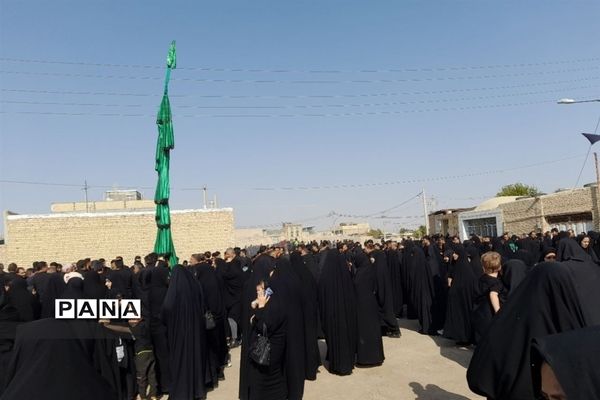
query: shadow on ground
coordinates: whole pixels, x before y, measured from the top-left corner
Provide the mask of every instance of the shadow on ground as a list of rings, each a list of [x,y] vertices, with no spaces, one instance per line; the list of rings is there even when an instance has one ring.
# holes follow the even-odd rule
[[[411,382],[409,385],[412,389],[415,395],[415,400],[470,400],[469,398],[464,396],[449,392],[441,388],[436,385],[431,384],[427,384],[425,387],[421,384],[416,382]]]
[[[432,341],[440,348],[440,355],[443,357],[455,362],[465,368],[468,368],[473,352],[471,347],[460,347],[456,345],[455,341],[438,336],[429,336]],[[419,331],[419,324],[417,320],[398,319],[400,328],[410,330],[417,332]]]

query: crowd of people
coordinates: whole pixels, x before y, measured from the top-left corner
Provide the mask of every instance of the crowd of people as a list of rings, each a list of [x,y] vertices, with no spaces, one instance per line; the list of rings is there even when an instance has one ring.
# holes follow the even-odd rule
[[[457,237],[437,236],[397,241],[282,243],[271,247],[261,246],[252,257],[243,248],[227,249],[222,257],[218,251],[194,254],[180,264],[169,265],[169,255],[136,256],[129,268],[120,256],[111,261],[84,259],[72,264],[37,262],[27,269],[11,264],[0,272],[0,399],[71,398],[104,399],[154,399],[168,393],[170,399],[201,399],[217,388],[231,362],[230,350],[241,345],[239,396],[240,400],[302,400],[305,380],[316,380],[322,362],[318,342],[323,338],[327,348],[323,367],[330,373],[349,376],[355,368],[381,366],[385,361],[383,337],[400,338],[399,318],[418,320],[422,335],[443,335],[461,346],[476,345],[467,377],[471,390],[490,399],[529,399],[550,392],[549,383],[563,391],[564,398],[597,398],[600,393],[600,372],[587,372],[576,376],[555,359],[586,366],[591,354],[598,358],[598,328],[585,328],[600,324],[600,236],[594,232],[579,235],[553,230],[543,235],[533,232],[524,236],[473,237],[463,242]],[[142,318],[127,320],[55,320],[56,299],[141,299]],[[579,360],[564,354],[557,343],[588,343],[586,351],[578,351]],[[48,372],[50,368],[70,377],[67,384]],[[583,389],[597,396],[579,397]]]

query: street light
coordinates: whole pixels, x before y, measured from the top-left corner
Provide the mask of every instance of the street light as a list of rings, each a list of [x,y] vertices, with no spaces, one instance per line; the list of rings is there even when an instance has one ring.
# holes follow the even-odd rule
[[[591,142],[582,167],[576,182],[575,187],[579,184],[580,179],[586,164],[593,145],[597,140],[593,140],[590,136],[597,136],[596,133],[600,124],[600,118],[599,118],[595,129],[593,134],[582,134]],[[562,98],[556,103],[561,104],[575,104],[579,103],[600,102],[600,99],[575,100],[570,98]],[[600,169],[599,167],[597,153],[594,153],[595,162],[597,190],[600,190]]]
[[[563,98],[558,101],[557,104],[572,104],[581,103],[596,102],[600,102],[600,99],[580,100],[579,101],[569,98]]]

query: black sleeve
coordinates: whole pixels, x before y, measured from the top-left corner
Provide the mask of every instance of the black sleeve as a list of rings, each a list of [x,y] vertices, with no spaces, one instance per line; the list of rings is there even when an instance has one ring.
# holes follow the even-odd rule
[[[280,328],[286,318],[282,307],[281,300],[277,294],[273,294],[263,309],[258,308],[254,310],[254,317],[252,321],[252,324],[257,333],[262,333],[263,325],[266,326],[267,332],[274,332]]]

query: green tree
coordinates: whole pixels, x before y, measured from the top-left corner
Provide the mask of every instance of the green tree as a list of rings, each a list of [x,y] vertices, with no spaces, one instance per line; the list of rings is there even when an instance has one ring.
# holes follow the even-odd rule
[[[425,236],[426,234],[426,228],[424,225],[420,225],[414,232],[414,237],[419,239]]]
[[[523,184],[523,183],[518,182],[516,183],[507,185],[502,187],[496,196],[526,196],[535,197],[541,195],[542,193],[537,187]]]
[[[399,233],[401,234],[405,234],[409,232],[410,232],[412,231],[406,228],[400,228]]]
[[[372,229],[368,232],[368,236],[370,236],[374,238],[375,239],[379,239],[383,238],[383,233],[381,229]]]

